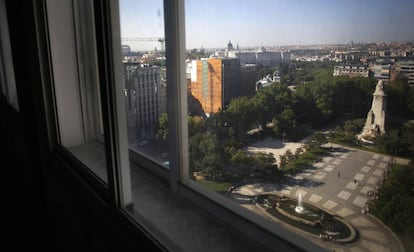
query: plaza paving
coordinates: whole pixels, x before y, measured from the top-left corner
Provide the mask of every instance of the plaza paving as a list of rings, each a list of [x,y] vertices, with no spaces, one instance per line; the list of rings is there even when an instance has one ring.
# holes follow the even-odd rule
[[[247,151],[253,153],[261,152],[272,153],[276,159],[277,164],[280,160],[279,156],[285,154],[287,150],[289,150],[293,153],[295,153],[296,149],[302,147],[303,147],[303,142],[307,139],[303,139],[302,141],[295,143],[297,142],[283,142],[282,140],[276,139],[269,137],[268,137],[263,140],[257,142],[257,143],[253,144],[246,148]]]
[[[330,242],[324,242],[314,238],[315,242],[331,250],[340,251],[404,251],[402,244],[396,235],[372,215],[368,213],[364,214],[363,210],[367,210],[367,203],[376,191],[376,187],[383,181],[389,168],[390,156],[333,145],[334,148],[330,155],[293,177],[288,178],[284,183],[280,185],[265,183],[250,184],[235,188],[229,196],[247,208],[260,214],[261,210],[252,203],[253,196],[265,192],[276,192],[296,197],[301,193],[304,201],[317,206],[328,212],[342,217],[357,229],[359,233],[359,239],[355,242],[343,245]]]

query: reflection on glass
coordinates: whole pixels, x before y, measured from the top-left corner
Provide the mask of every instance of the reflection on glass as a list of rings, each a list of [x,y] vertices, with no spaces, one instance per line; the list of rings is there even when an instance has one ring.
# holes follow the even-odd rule
[[[164,22],[163,5],[162,1],[132,1],[120,0],[120,7],[121,31],[123,65],[123,76],[125,100],[127,114],[128,140],[130,149],[162,165],[167,168],[169,167],[168,156],[168,124],[166,104],[166,89],[167,85],[166,76],[165,55]]]

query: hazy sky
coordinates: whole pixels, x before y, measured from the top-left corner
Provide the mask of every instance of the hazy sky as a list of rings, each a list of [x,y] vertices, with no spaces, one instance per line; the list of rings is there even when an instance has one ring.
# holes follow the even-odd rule
[[[321,44],[361,42],[404,41],[414,41],[414,0],[185,0],[186,24],[186,48],[196,48],[225,47],[230,40],[241,47],[254,46],[270,46],[308,44]],[[121,37],[164,37],[164,28],[162,0],[120,0],[121,20]],[[154,48],[160,49],[159,43],[138,42],[134,43],[124,42],[130,44],[134,50]]]

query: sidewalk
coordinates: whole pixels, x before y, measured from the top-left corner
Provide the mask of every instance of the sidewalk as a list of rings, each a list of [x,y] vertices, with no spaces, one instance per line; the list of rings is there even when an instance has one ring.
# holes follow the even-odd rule
[[[315,239],[315,242],[328,249],[338,251],[399,251],[404,252],[404,248],[398,237],[387,227],[377,219],[366,211],[371,196],[369,192],[374,192],[376,187],[383,179],[392,156],[342,146],[337,144],[331,144],[335,148],[329,156],[323,157],[321,161],[314,163],[313,167],[305,170],[293,177],[288,178],[283,184],[263,183],[259,182],[243,185],[235,188],[229,197],[248,209],[262,215],[261,210],[251,202],[252,196],[264,193],[274,193],[283,194],[295,198],[301,193],[304,202],[314,205],[328,212],[341,217],[347,221],[358,230],[359,237],[357,241],[345,244],[328,243]],[[268,140],[260,143],[256,148],[271,148],[271,144],[282,143]],[[279,145],[277,154],[284,151],[285,145]],[[397,163],[403,163],[408,160],[397,159]],[[325,147],[331,147],[330,142]]]
[[[343,148],[355,151],[359,151],[368,153],[372,153],[373,154],[377,152],[372,151],[355,148],[343,145],[327,142],[329,143],[324,144],[323,147],[330,148],[331,146],[335,148]],[[386,156],[393,157],[397,164],[402,165],[408,165],[411,160],[406,158],[397,157],[391,156],[393,155],[381,154],[382,155]]]
[[[273,138],[271,137],[267,137],[263,140],[259,141],[252,145],[245,148],[248,152],[253,153],[263,152],[268,153],[272,153],[276,159],[276,162],[279,166],[280,159],[280,155],[281,155],[285,154],[287,150],[289,150],[293,153],[295,153],[296,149],[303,147],[303,142],[305,141],[304,139],[299,142],[283,142],[282,140]]]

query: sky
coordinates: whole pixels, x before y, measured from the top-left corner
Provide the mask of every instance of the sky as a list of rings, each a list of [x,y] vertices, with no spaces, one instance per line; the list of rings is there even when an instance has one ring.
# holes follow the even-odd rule
[[[339,44],[364,42],[405,41],[414,41],[414,0],[185,0],[186,48],[214,48],[225,47],[230,40],[241,47],[270,46],[319,44]],[[164,37],[163,0],[120,0],[121,32],[121,37]],[[130,44],[133,50],[160,49],[160,44],[156,42],[124,42]]]

